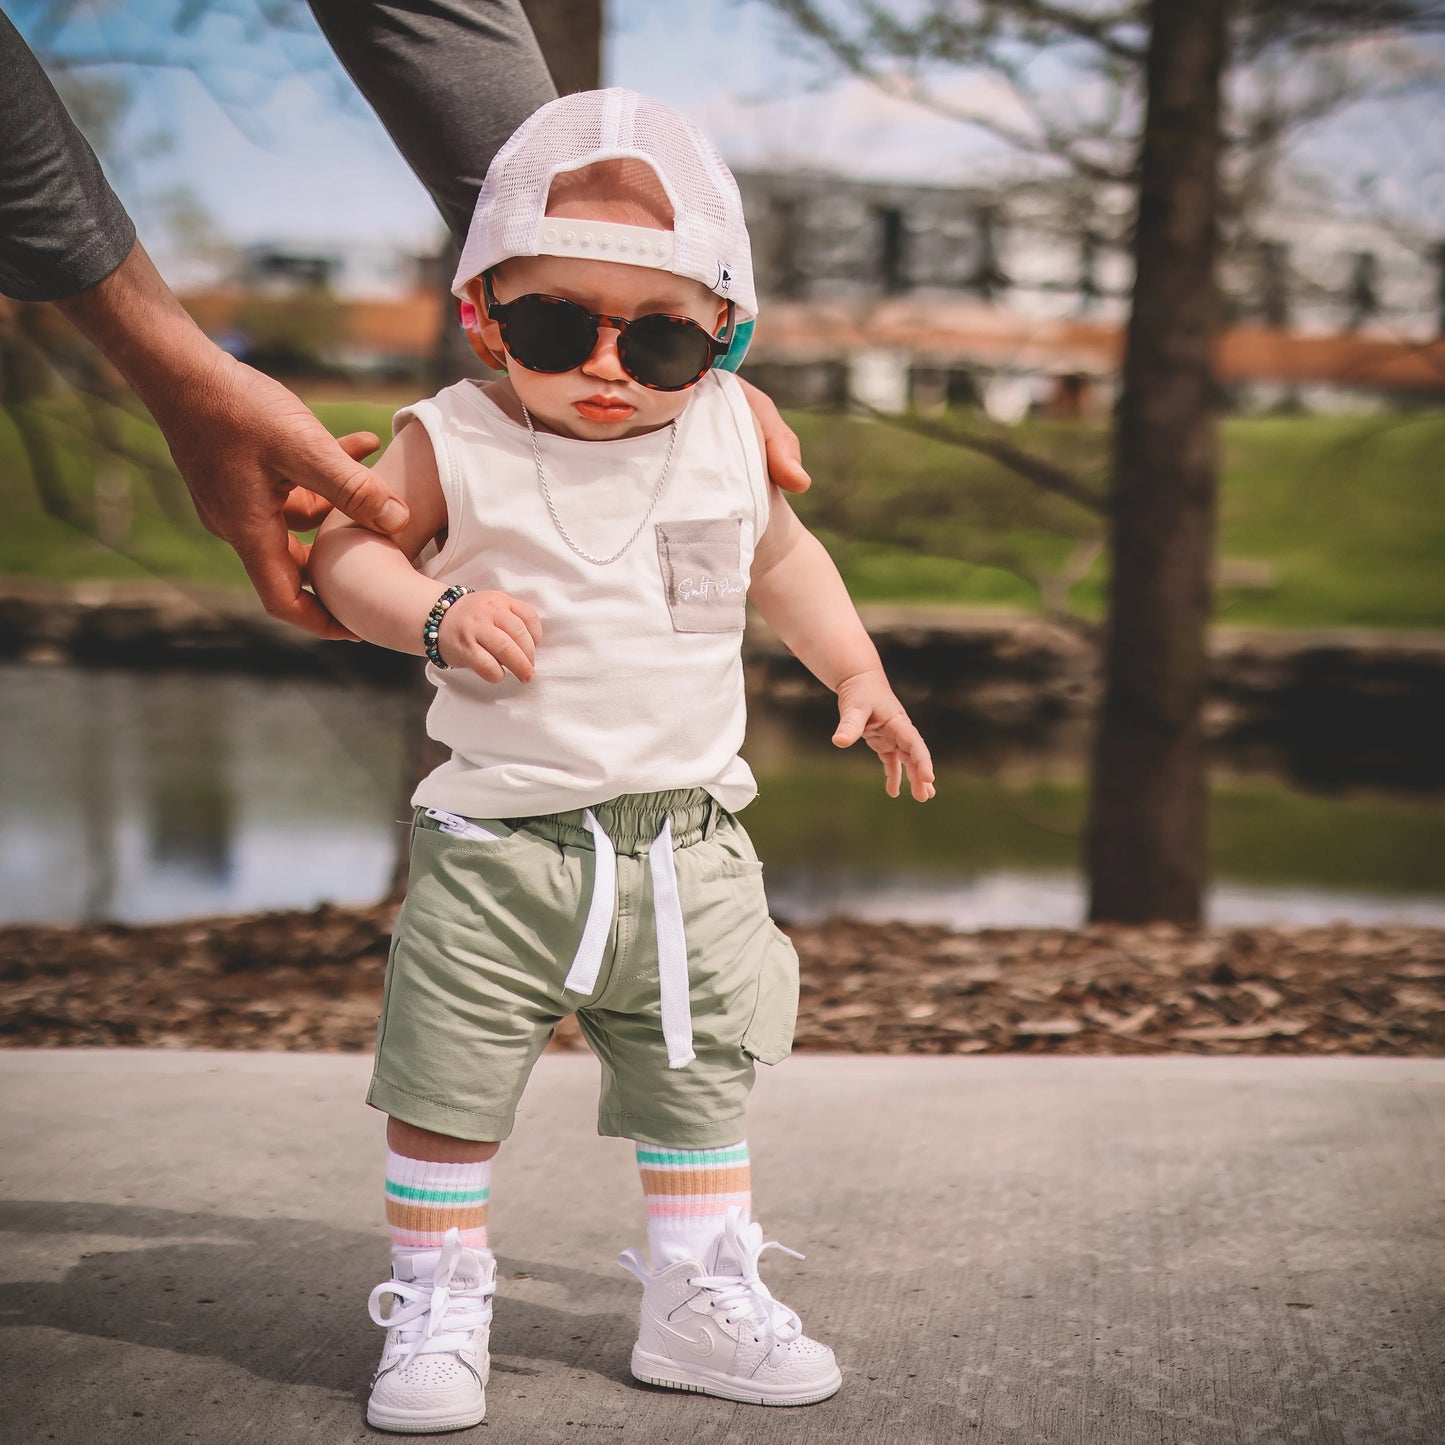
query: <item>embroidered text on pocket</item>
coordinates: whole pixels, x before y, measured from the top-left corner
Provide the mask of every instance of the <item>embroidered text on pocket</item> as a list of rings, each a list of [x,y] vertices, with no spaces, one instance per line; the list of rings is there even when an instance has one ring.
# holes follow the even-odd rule
[[[741,518],[721,518],[656,524],[658,551],[674,630],[682,632],[726,632],[743,630],[746,616],[746,587],[741,568]]]

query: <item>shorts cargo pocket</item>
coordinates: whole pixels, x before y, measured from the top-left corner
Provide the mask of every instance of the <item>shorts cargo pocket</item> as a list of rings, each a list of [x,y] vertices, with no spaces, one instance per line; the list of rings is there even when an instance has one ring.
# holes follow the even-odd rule
[[[797,954],[791,942],[781,930],[770,924],[770,937],[760,971],[757,999],[752,1019],[742,1039],[742,1048],[760,1063],[772,1065],[787,1057],[791,1051],[797,1015],[799,991],[799,968]]]
[[[743,631],[746,618],[746,589],[741,570],[741,519],[736,517],[663,523],[656,524],[657,545],[668,605],[675,631],[697,633]]]

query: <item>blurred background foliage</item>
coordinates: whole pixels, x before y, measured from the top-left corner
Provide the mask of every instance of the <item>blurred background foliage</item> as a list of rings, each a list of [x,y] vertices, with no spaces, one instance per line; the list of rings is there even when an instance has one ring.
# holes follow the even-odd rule
[[[1218,621],[1257,627],[1425,629],[1445,627],[1445,415],[1408,418],[1279,416],[1229,419],[1224,423]],[[856,598],[864,602],[913,603],[1042,611],[1060,606],[1059,583],[1068,582],[1067,609],[1088,621],[1100,617],[1103,561],[1097,550],[1101,527],[1097,513],[1020,483],[1010,469],[942,441],[876,420],[789,411],[817,486],[793,505],[828,545]],[[0,574],[61,579],[167,577],[245,587],[245,575],[230,550],[199,528],[167,459],[163,443],[147,419],[127,414],[117,433],[125,452],[114,462],[128,480],[110,490],[94,462],[83,403],[51,397],[44,402],[45,432],[52,438],[59,491],[42,497],[23,459],[15,414],[0,415],[0,503],[8,521],[0,536]],[[1103,476],[1108,432],[1098,423],[1034,421],[1009,430],[1010,440],[1046,457],[1058,457],[1089,479]],[[366,428],[387,436],[392,412],[411,398],[400,394],[389,400],[313,400],[319,416],[338,434]],[[262,316],[279,318],[279,339],[311,335],[305,310],[256,301]],[[122,490],[127,499],[118,515],[114,496]]]

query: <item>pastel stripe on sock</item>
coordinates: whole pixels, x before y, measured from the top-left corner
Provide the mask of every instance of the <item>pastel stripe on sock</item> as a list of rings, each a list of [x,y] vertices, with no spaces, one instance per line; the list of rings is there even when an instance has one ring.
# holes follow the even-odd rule
[[[709,1217],[718,1221],[715,1232],[721,1229],[721,1221],[725,1218],[728,1208],[735,1204],[747,1210],[750,1202],[750,1192],[743,1191],[738,1193],[720,1196],[702,1195],[674,1199],[649,1196],[647,1203],[648,1220]]]
[[[485,1248],[488,1242],[486,1226],[490,1193],[491,1161],[449,1162],[414,1160],[388,1149],[384,1196],[385,1212],[394,1249],[429,1250],[442,1248],[448,1229],[457,1229],[465,1248]]]
[[[734,1145],[696,1151],[638,1144],[636,1153],[646,1206],[649,1247],[654,1263],[667,1263],[686,1258],[704,1260],[733,1206],[750,1213],[751,1200],[749,1151],[745,1140]]]
[[[461,1230],[481,1229],[485,1227],[488,1207],[482,1206],[462,1209],[453,1207],[443,1211],[430,1210],[420,1206],[387,1199],[386,1214],[388,1225],[395,1228],[413,1231],[431,1231],[440,1237],[448,1228],[455,1227]]]
[[[732,1194],[749,1191],[750,1187],[750,1168],[746,1165],[740,1167],[717,1168],[710,1166],[684,1171],[659,1171],[644,1167],[639,1171],[646,1196],[679,1196],[699,1193],[700,1188],[706,1188],[708,1194]]]
[[[490,1190],[486,1186],[475,1189],[449,1190],[416,1187],[400,1184],[388,1178],[385,1188],[388,1196],[400,1200],[424,1202],[435,1205],[444,1204],[484,1204],[489,1200]]]
[[[692,1151],[661,1150],[641,1145],[637,1146],[637,1160],[639,1165],[654,1168],[677,1168],[691,1170],[725,1164],[748,1164],[750,1156],[746,1144],[721,1148]]]

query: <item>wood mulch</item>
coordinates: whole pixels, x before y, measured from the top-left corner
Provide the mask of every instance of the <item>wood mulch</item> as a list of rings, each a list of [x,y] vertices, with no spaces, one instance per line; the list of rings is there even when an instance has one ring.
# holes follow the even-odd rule
[[[799,1050],[939,1054],[1016,1052],[1062,1054],[1445,1054],[1445,930],[1399,926],[1187,931],[1170,927],[950,932],[941,928],[839,921],[787,929],[801,954],[803,982],[796,1043]],[[368,1050],[372,1044],[393,909],[381,906],[234,917],[149,927],[0,928],[0,1046],[130,1046],[221,1049]],[[584,1047],[571,1020],[559,1027],[555,1048]]]

